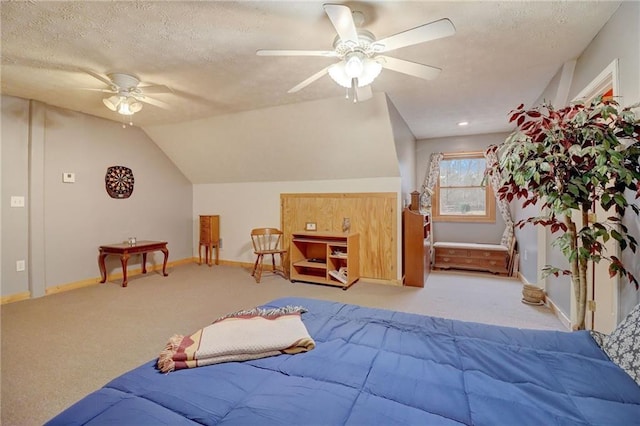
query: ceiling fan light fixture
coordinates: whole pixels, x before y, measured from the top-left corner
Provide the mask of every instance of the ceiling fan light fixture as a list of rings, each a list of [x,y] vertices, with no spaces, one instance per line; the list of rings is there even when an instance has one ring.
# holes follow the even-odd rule
[[[118,106],[117,112],[122,115],[132,115],[142,109],[142,104],[139,102],[130,98],[124,98]]]
[[[377,61],[369,59],[366,59],[363,64],[363,71],[358,79],[359,87],[370,85],[380,74],[382,69],[382,65]]]
[[[131,103],[130,103],[129,107],[132,112],[135,113],[139,112],[142,108],[143,106],[141,102],[135,101]]]
[[[122,102],[119,106],[117,112],[122,115],[133,115],[134,113],[130,108],[129,103],[125,102]]]
[[[345,68],[345,64],[343,60],[333,65],[328,68],[328,72],[330,76],[336,83],[345,88],[351,88],[351,78],[347,74]]]
[[[103,101],[104,105],[112,111],[114,111],[114,112],[118,110],[118,107],[121,102],[121,98],[118,95],[114,95],[108,98],[104,98]]]
[[[360,78],[364,68],[363,59],[362,61],[361,55],[357,54],[352,54],[346,59],[345,68],[346,75],[351,79],[354,78]]]
[[[363,87],[371,84],[378,76],[381,72],[383,66],[377,61],[366,58],[364,60],[356,56],[352,56],[346,61],[341,61],[328,68],[328,73],[333,80],[342,87],[349,89],[352,88],[353,79],[356,78],[358,87]],[[361,68],[359,74],[353,76],[356,66]],[[352,68],[350,73],[348,69],[353,58],[357,58],[351,63]],[[355,61],[359,61],[358,65],[353,65]]]

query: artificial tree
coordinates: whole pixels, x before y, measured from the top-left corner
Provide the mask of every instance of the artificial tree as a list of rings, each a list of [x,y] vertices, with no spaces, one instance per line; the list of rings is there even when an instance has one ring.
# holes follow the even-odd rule
[[[499,161],[488,169],[486,173],[497,175],[500,180],[499,197],[510,202],[515,199],[524,199],[522,207],[541,202],[540,215],[519,221],[516,225],[521,228],[529,223],[550,228],[552,233],[563,233],[553,241],[569,261],[570,271],[547,265],[543,270],[544,276],[565,274],[571,277],[577,309],[577,321],[573,329],[585,329],[587,282],[587,267],[589,262],[609,261],[609,276],[625,276],[638,288],[638,281],[614,253],[608,253],[605,244],[610,240],[616,241],[621,250],[630,249],[635,253],[638,242],[621,221],[623,213],[630,208],[638,217],[640,209],[634,200],[640,198],[640,123],[630,107],[621,109],[616,101],[597,98],[587,103],[575,103],[558,110],[548,103],[528,110],[522,105],[510,113],[510,122],[515,122],[516,129],[501,145],[488,147],[498,155]],[[595,216],[595,208],[598,204],[607,214]]]

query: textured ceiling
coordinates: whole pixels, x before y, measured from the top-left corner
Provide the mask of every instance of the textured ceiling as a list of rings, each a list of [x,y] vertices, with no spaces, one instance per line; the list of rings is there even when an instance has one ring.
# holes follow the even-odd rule
[[[327,75],[294,95],[286,91],[335,60],[321,57],[256,57],[256,49],[330,49],[336,32],[322,9],[323,2],[309,1],[284,2],[264,1],[203,1],[69,2],[1,1],[2,93],[120,121],[120,117],[102,104],[103,94],[78,88],[103,88],[104,84],[81,70],[86,69],[99,73],[124,72],[135,74],[145,83],[170,86],[174,93],[153,95],[171,106],[168,111],[147,104],[133,119],[137,126],[174,122],[345,95]],[[577,58],[621,3],[617,2],[574,1],[490,2],[417,2],[382,1],[378,2],[344,2],[353,9],[364,12],[365,27],[379,39],[440,18],[449,18],[458,30],[454,36],[393,51],[388,55],[444,69],[436,80],[428,81],[385,70],[372,85],[374,92],[386,92],[417,138],[507,131],[506,114],[521,102],[533,103],[565,61]],[[455,125],[462,119],[471,122],[465,129]]]

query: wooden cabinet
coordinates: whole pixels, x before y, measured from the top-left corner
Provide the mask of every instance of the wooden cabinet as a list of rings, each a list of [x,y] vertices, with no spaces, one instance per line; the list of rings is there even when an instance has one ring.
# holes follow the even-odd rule
[[[212,255],[213,248],[215,247],[215,264],[219,265],[219,243],[220,239],[219,234],[219,215],[199,215],[199,227],[200,231],[199,236],[199,264],[202,264],[202,248],[205,247],[205,261],[210,267],[213,264]]]
[[[402,224],[403,226],[403,267],[404,285],[418,287],[423,287],[426,279],[429,273],[431,262],[431,249],[430,238],[431,232],[430,228],[429,217],[409,208],[405,208],[403,212]]]
[[[501,245],[487,244],[461,243],[449,243],[439,242],[434,244],[435,254],[434,268],[441,269],[460,269],[481,271],[485,271],[502,275],[509,275],[509,252],[507,248]]]
[[[344,291],[359,279],[359,234],[355,233],[346,234],[342,233],[314,232],[293,232],[289,246],[290,254],[290,278],[292,282],[301,281],[342,287]]]

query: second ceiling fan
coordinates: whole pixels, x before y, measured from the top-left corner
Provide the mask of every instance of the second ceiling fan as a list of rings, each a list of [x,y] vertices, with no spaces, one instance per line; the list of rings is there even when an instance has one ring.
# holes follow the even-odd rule
[[[326,67],[290,89],[287,93],[295,93],[327,74],[338,84],[353,91],[354,101],[366,100],[372,96],[371,84],[383,68],[429,80],[436,78],[442,69],[388,56],[382,54],[393,50],[449,36],[455,34],[455,27],[449,19],[442,19],[413,28],[379,40],[370,32],[357,27],[364,21],[361,12],[352,12],[348,6],[336,4],[324,4],[324,9],[338,34],[333,43],[334,50],[259,50],[255,53],[260,56],[318,56],[339,58],[340,61]]]

